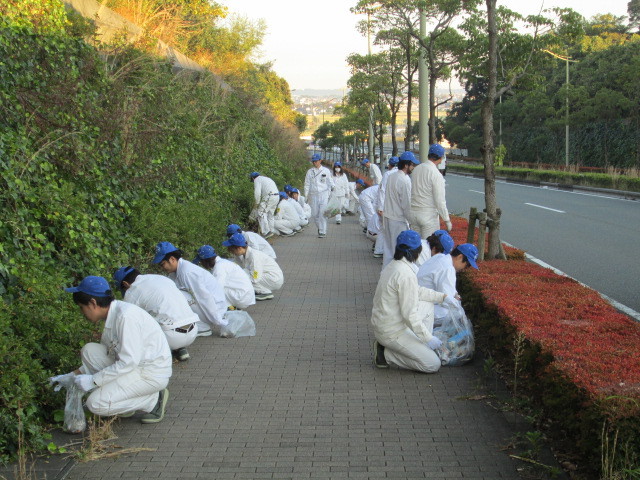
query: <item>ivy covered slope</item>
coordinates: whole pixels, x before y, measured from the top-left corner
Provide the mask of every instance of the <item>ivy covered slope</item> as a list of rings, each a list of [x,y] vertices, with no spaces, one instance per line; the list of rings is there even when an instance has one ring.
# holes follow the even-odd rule
[[[43,439],[43,428],[63,404],[61,394],[53,394],[46,384],[47,377],[77,367],[79,348],[94,334],[62,289],[91,273],[109,278],[116,267],[131,263],[147,270],[154,243],[167,239],[189,253],[205,242],[218,248],[227,222],[242,222],[252,204],[252,189],[247,173],[260,170],[281,184],[299,181],[306,163],[296,131],[275,122],[271,116],[233,92],[222,92],[211,75],[186,73],[173,74],[167,64],[140,51],[124,47],[106,55],[73,34],[80,26],[69,22],[61,3],[50,0],[27,0],[31,9],[11,11],[12,5],[0,7],[0,209],[0,460],[6,461],[16,453],[19,424],[24,432],[27,446],[38,447]],[[25,11],[37,12],[33,19],[21,14]]]

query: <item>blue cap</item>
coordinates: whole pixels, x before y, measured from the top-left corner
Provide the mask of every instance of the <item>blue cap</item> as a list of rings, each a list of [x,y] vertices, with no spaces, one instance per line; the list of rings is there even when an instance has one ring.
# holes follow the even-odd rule
[[[342,163],[340,161],[336,161],[334,164],[334,167],[342,167]]]
[[[478,256],[478,250],[475,245],[468,243],[458,245],[457,249],[463,254],[464,254],[467,260],[472,267],[476,269],[480,269],[479,268],[476,262]]]
[[[286,184],[283,189],[284,189],[285,192],[289,192],[292,191],[293,187],[289,184]]]
[[[358,180],[357,178],[356,183],[364,186],[365,185],[366,185],[364,181],[365,180],[359,179]]]
[[[450,254],[454,246],[454,241],[447,231],[443,230],[437,230],[433,233],[438,237],[443,248],[445,254]]]
[[[247,243],[245,237],[241,234],[243,233],[235,233],[227,240],[223,242],[222,243],[223,246],[228,247],[233,246],[237,246],[246,247]]]
[[[179,249],[175,247],[172,243],[168,242],[159,242],[156,246],[155,255],[154,260],[153,258],[152,263],[156,264],[161,263],[165,256],[169,253],[179,250]]]
[[[113,277],[116,287],[120,289],[122,288],[122,282],[126,276],[130,273],[135,270],[133,267],[127,266],[125,267],[121,267],[114,272]]]
[[[81,292],[89,295],[93,297],[109,297],[111,294],[111,289],[106,279],[99,276],[87,276],[82,280],[78,286],[65,288],[65,291],[71,293]]]
[[[209,245],[204,245],[198,249],[196,257],[193,259],[192,263],[199,264],[201,260],[216,257],[217,255],[213,247]]]
[[[279,192],[279,197],[282,199],[287,199],[288,197],[287,193],[283,191]]]
[[[254,179],[260,175],[259,172],[253,172],[251,173],[250,174],[250,178],[253,179]]]
[[[369,159],[368,158],[364,158],[361,163],[362,165],[366,165],[364,164],[369,163]]]
[[[239,225],[235,224],[231,224],[227,226],[226,233],[228,237],[236,233],[241,233],[242,231],[241,227]]]
[[[299,193],[299,190],[297,188],[293,188],[289,191],[292,193]]]
[[[317,161],[321,160],[321,155],[319,153],[316,153],[311,157],[311,161]]]
[[[412,162],[412,163],[416,165],[420,164],[420,162],[411,151],[405,151],[399,158],[399,160],[408,160]]]
[[[396,245],[405,245],[412,249],[418,248],[421,244],[421,240],[420,236],[416,231],[410,230],[405,230],[398,235]]]
[[[393,166],[398,164],[399,160],[399,158],[395,156],[394,156],[389,159],[388,164]]]
[[[435,155],[439,158],[443,157],[445,153],[445,148],[438,144],[431,144],[429,148],[428,154],[431,155]]]

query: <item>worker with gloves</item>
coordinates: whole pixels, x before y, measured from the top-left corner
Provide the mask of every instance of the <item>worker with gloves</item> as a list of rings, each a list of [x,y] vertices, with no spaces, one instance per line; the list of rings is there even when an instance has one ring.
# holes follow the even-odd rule
[[[234,262],[218,256],[213,247],[209,245],[204,245],[198,249],[197,254],[193,261],[194,264],[199,265],[211,272],[223,289],[228,304],[236,309],[245,309],[252,305],[256,302],[254,290],[250,279],[246,272],[238,265]]]
[[[445,180],[437,167],[446,153],[444,149],[440,144],[434,144],[429,147],[428,160],[418,165],[412,173],[411,210],[410,222],[413,229],[419,232],[424,239],[440,228],[440,217],[445,223],[447,231],[451,231],[452,226],[446,204],[445,189]]]
[[[379,368],[387,368],[392,363],[402,368],[433,374],[439,370],[441,362],[435,351],[443,344],[437,337],[433,336],[424,317],[428,312],[428,306],[434,303],[442,303],[447,299],[447,295],[419,286],[413,264],[418,257],[422,248],[420,234],[411,230],[405,230],[397,236],[393,260],[383,269],[374,295],[371,320],[376,340],[374,344],[374,365]]]
[[[125,266],[115,271],[113,277],[116,288],[121,291],[125,302],[134,304],[146,311],[158,322],[167,339],[170,349],[179,361],[186,361],[191,357],[187,349],[196,339],[198,316],[191,309],[187,300],[173,281],[163,275],[147,274],[143,275],[136,269],[130,266]]]
[[[255,291],[255,298],[259,301],[266,300],[274,298],[273,291],[281,288],[284,281],[284,277],[281,269],[274,259],[263,253],[248,246],[245,237],[240,233],[236,233],[221,244],[227,247],[230,253],[235,256],[235,261],[249,276]]]
[[[324,215],[328,202],[330,193],[334,186],[332,175],[329,169],[323,166],[320,155],[316,153],[312,156],[311,161],[313,165],[307,172],[305,176],[304,187],[304,194],[311,207],[311,217],[313,218],[318,230],[318,238],[325,238],[327,231],[327,219]]]
[[[276,254],[272,247],[267,240],[257,233],[250,231],[243,231],[239,225],[235,224],[228,224],[226,231],[227,238],[229,238],[236,233],[242,233],[246,240],[248,245],[254,249],[259,250],[275,259],[277,258]]]
[[[68,385],[72,378],[77,387],[85,392],[91,392],[86,400],[86,407],[97,416],[129,416],[138,411],[144,412],[141,418],[141,423],[157,423],[163,419],[168,398],[167,386],[172,373],[172,359],[167,339],[157,321],[141,308],[130,303],[115,300],[107,280],[97,276],[87,276],[75,287],[66,288],[86,319],[95,324],[105,322],[100,343],[88,343],[81,350],[82,367],[65,375],[54,376],[50,380],[52,384]]]
[[[372,185],[379,185],[382,180],[382,174],[380,168],[376,164],[372,163],[368,158],[364,158],[361,163],[362,166],[369,169],[369,175],[372,181]]]
[[[275,234],[274,225],[274,218],[275,212],[279,199],[279,193],[275,182],[270,178],[262,175],[258,172],[251,172],[250,178],[254,185],[254,198],[255,204],[254,208],[260,231],[260,232],[266,239]]]
[[[191,308],[199,317],[197,324],[198,331],[197,336],[211,336],[214,331],[220,334],[228,322],[224,315],[228,308],[228,304],[223,289],[212,274],[203,268],[182,258],[182,252],[169,242],[159,242],[156,247],[156,252],[152,263],[157,264],[167,273],[169,277],[183,293],[188,300]]]

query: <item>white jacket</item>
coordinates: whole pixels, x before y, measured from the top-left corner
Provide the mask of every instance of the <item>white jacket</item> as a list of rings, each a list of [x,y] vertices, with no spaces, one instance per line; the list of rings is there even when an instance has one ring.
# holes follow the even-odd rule
[[[374,296],[371,320],[376,338],[392,338],[400,334],[404,329],[408,328],[413,331],[420,340],[426,343],[431,339],[432,335],[426,325],[425,319],[419,314],[419,301],[431,303],[441,303],[447,295],[419,286],[415,272],[410,263],[404,258],[400,260],[392,260],[382,271]]]
[[[194,299],[198,304],[208,323],[217,326],[226,326],[228,322],[223,316],[227,310],[228,306],[223,288],[209,271],[201,267],[181,258],[178,262],[178,268],[176,272],[168,275],[176,284],[179,289],[189,292]]]
[[[456,288],[456,272],[452,261],[452,257],[448,254],[438,253],[422,264],[419,269],[417,275],[419,285],[440,292],[444,293],[454,300],[457,293]],[[435,318],[442,318],[448,315],[448,309],[437,304],[434,311]]]
[[[320,168],[313,167],[308,170],[305,176],[304,187],[304,193],[305,197],[309,197],[311,195],[319,195],[330,191],[334,185],[332,173],[329,169],[321,165]]]
[[[172,357],[166,337],[157,321],[141,308],[130,303],[114,300],[110,305],[100,343],[106,347],[108,356],[115,356],[115,362],[93,375],[93,380],[97,386],[101,386],[111,382],[137,368],[144,370],[145,374],[155,378],[170,378],[172,374]]]
[[[385,199],[383,217],[398,221],[408,221],[411,217],[411,197],[412,187],[410,177],[403,171],[398,169],[398,172],[389,176],[385,195]]]
[[[302,207],[305,215],[307,219],[311,217],[311,208],[306,202],[306,200],[304,196],[299,194],[298,197],[298,202]]]
[[[240,309],[244,309],[256,303],[254,290],[250,279],[246,272],[235,263],[227,259],[222,258],[218,256],[216,259],[215,264],[211,272],[223,289],[228,304]]]
[[[257,293],[265,293],[280,289],[283,285],[284,279],[283,273],[279,266],[274,259],[265,254],[250,247],[247,247],[246,255],[236,256],[235,261],[249,276],[254,288]]]
[[[288,201],[288,199],[284,199],[279,202],[276,212],[275,219],[284,221],[285,226],[295,230],[300,226],[301,220],[293,204]]]
[[[372,162],[370,162],[370,167],[369,172],[370,178],[371,178],[374,185],[378,185],[381,183],[382,179],[382,173],[380,169],[377,165]]]
[[[377,203],[377,210],[384,211],[384,202],[385,198],[386,186],[388,182],[389,175],[399,172],[397,167],[393,167],[393,169],[386,171],[383,175],[382,180],[380,184],[380,188],[378,192]]]
[[[411,193],[411,210],[415,212],[426,211],[437,211],[438,215],[446,222],[450,221],[449,214],[446,206],[445,185],[444,178],[434,163],[429,160],[415,167],[411,175],[412,188]]]
[[[287,200],[288,203],[293,206],[294,210],[295,210],[297,215],[300,220],[301,225],[306,224],[308,219],[308,218],[305,214],[304,210],[302,206],[299,202],[294,199],[290,197]]]
[[[278,189],[276,184],[271,178],[260,175],[253,180],[254,186],[254,196],[255,204],[258,205],[268,200],[269,196],[279,195]]]
[[[249,231],[243,231],[242,233],[249,246],[266,254],[275,259],[277,258],[275,252],[272,247],[266,239],[257,233]]]
[[[138,306],[150,314],[161,326],[163,330],[170,330],[197,322],[199,318],[191,309],[186,299],[177,287],[174,281],[162,275],[149,274],[145,275],[138,275],[124,295],[124,301]]]
[[[343,173],[342,175],[337,175],[333,176],[334,187],[333,194],[338,197],[344,197],[348,194],[349,184],[346,174]]]
[[[376,210],[377,194],[379,189],[379,185],[376,185],[369,187],[362,191],[359,197],[359,201],[362,213],[365,217],[366,223],[368,223],[371,216],[375,214],[377,215]]]

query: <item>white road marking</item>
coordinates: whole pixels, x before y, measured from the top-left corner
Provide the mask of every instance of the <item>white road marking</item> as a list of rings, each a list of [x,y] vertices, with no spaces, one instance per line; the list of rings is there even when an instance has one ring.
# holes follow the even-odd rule
[[[483,192],[475,190],[468,190],[471,192],[478,193],[484,195],[485,195],[485,192]]]
[[[525,202],[525,205],[527,205],[543,209],[556,212],[559,213],[567,213],[564,211],[555,209],[535,204]]]

